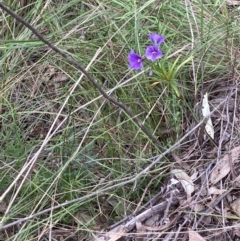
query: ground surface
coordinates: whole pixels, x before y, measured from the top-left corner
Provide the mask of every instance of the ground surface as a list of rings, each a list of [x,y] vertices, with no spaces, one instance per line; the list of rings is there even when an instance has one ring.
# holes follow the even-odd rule
[[[0,240],[64,240],[68,241],[93,240],[188,240],[192,241],[215,240],[240,240],[240,137],[240,113],[239,92],[240,70],[240,5],[238,1],[223,0],[213,1],[208,0],[180,1],[171,0],[155,1],[109,1],[51,0],[22,1],[8,0],[3,3],[28,22],[46,39],[85,68],[103,90],[117,102],[105,98],[86,76],[72,62],[56,53],[18,20],[1,9],[0,16],[2,27],[0,31],[0,78],[1,82],[0,103],[0,131],[1,137],[0,166]],[[142,57],[149,42],[149,34],[155,32],[163,35],[166,41],[160,46],[164,56],[154,65],[144,59],[144,68],[138,72],[128,68],[128,55],[133,48]],[[211,123],[202,115],[203,101],[207,92]],[[158,70],[150,77],[149,69]],[[214,137],[207,134],[213,130]]]

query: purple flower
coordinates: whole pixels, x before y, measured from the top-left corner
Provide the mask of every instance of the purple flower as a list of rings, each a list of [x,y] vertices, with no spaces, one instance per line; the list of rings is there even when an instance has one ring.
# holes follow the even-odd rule
[[[135,50],[131,50],[130,54],[128,55],[128,59],[130,68],[134,70],[138,70],[142,68],[143,66],[143,61],[141,56],[137,55],[134,51]]]
[[[150,40],[153,44],[158,45],[164,42],[164,37],[156,33],[152,33],[151,35],[150,33]]]
[[[153,62],[162,57],[162,53],[160,49],[156,46],[148,46],[146,50],[146,58],[152,61]]]

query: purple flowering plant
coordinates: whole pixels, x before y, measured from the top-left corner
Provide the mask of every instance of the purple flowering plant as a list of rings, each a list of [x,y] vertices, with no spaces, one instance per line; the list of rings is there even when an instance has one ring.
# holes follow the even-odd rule
[[[142,57],[134,52],[134,50],[131,50],[130,54],[128,56],[129,65],[131,69],[136,70],[142,69],[143,65],[143,61]]]
[[[155,86],[163,82],[169,85],[170,87],[175,93],[180,98],[180,93],[177,86],[176,82],[177,78],[177,74],[182,67],[194,57],[191,56],[185,60],[178,64],[180,57],[177,58],[173,63],[169,61],[158,61],[162,58],[163,54],[160,48],[160,46],[165,40],[163,36],[156,33],[151,33],[149,37],[152,44],[146,47],[145,57],[140,56],[133,50],[129,53],[128,58],[129,65],[130,69],[135,70],[141,70],[143,67],[143,62],[145,58],[150,61],[151,67],[149,75],[155,80],[150,86]]]
[[[158,46],[164,42],[164,37],[156,33],[151,33],[149,38],[153,45],[151,45],[146,48],[146,52],[145,55],[147,59],[153,62],[154,62],[162,57],[162,52]],[[130,69],[135,70],[139,70],[143,68],[143,57],[134,52],[136,51],[132,50],[131,51],[128,56],[128,60]]]

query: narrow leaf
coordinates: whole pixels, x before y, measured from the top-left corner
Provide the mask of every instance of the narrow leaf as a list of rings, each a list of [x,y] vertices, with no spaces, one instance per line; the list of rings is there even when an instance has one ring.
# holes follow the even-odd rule
[[[204,117],[205,117],[209,116],[209,120],[208,118],[205,128],[205,129],[208,135],[213,139],[214,139],[214,130],[213,126],[212,121],[209,115],[210,115],[210,109],[208,101],[208,94],[207,92],[204,96],[202,103],[202,113]]]

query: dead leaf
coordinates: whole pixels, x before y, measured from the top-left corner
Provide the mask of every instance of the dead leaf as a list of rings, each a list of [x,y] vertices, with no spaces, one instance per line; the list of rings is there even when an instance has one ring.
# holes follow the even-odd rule
[[[150,215],[152,216],[150,217],[146,220],[145,220],[144,224],[147,226],[153,227],[154,226],[155,226],[159,219],[159,214],[155,213],[157,214]]]
[[[190,166],[186,163],[182,161],[182,160],[177,154],[173,153],[172,152],[172,156],[177,163],[183,168],[187,170],[189,170]]]
[[[226,0],[226,3],[229,5],[240,5],[240,1],[238,0]]]
[[[170,172],[174,175],[175,175],[175,176],[181,183],[187,195],[188,200],[189,199],[194,190],[194,185],[191,179],[188,175],[188,174],[183,171],[184,170],[179,169],[175,169]]]
[[[207,241],[205,239],[196,232],[189,228],[188,227],[189,235],[189,241]]]
[[[210,115],[210,109],[208,101],[208,94],[206,91],[206,95],[205,93],[202,103],[202,113],[204,117],[209,117],[205,126],[205,129],[208,135],[213,139],[214,139],[214,130],[213,126],[212,121],[209,115]]]
[[[232,205],[230,205],[234,212],[240,217],[240,198],[236,200],[232,203],[230,204]]]
[[[76,217],[79,223],[80,222],[82,224],[84,224],[92,222],[94,219],[94,218],[86,213],[78,213],[77,212]]]
[[[236,186],[236,187],[240,187],[240,174],[234,181],[234,182]]]
[[[179,183],[179,180],[173,178],[172,177],[170,181],[171,185],[170,183],[171,187],[173,185],[175,185]]]
[[[136,222],[136,229],[135,240],[138,241],[143,241],[145,236],[146,236],[146,230],[144,226],[143,226],[141,222],[137,221]]]
[[[122,237],[125,233],[125,231],[124,226],[120,225],[106,233],[102,234],[101,234],[93,239],[95,240],[93,241],[115,241]]]
[[[231,170],[229,160],[230,154],[233,166],[234,164],[238,158],[238,157],[240,153],[240,146],[238,146],[234,148],[225,155],[224,156],[216,165],[213,170],[210,177],[210,180],[212,184],[215,184],[227,175],[230,171]]]
[[[197,180],[197,178],[199,174],[196,170],[191,176],[192,177],[190,177],[193,182],[196,178]]]
[[[108,204],[113,207],[115,212],[116,212],[116,214],[120,216],[123,215],[125,209],[125,205],[124,202],[120,202],[116,197],[112,196],[111,196],[106,200]]]
[[[209,189],[209,190],[208,194],[211,195],[215,194],[216,195],[220,195],[224,193],[224,192],[228,190],[224,189],[219,189],[213,186]]]
[[[234,234],[238,237],[240,237],[240,226],[238,223],[234,228],[233,230]]]
[[[240,218],[236,215],[234,214],[233,213],[231,208],[224,208],[222,214],[224,217],[234,220],[234,219],[237,220]]]
[[[194,208],[192,209],[196,212],[198,212],[204,209],[204,206],[201,204],[198,203],[194,204],[190,204],[191,208]]]
[[[124,227],[123,226],[120,226],[116,227],[116,228],[112,230],[107,233],[106,234],[104,240],[113,241],[115,241],[122,237],[125,233]]]

